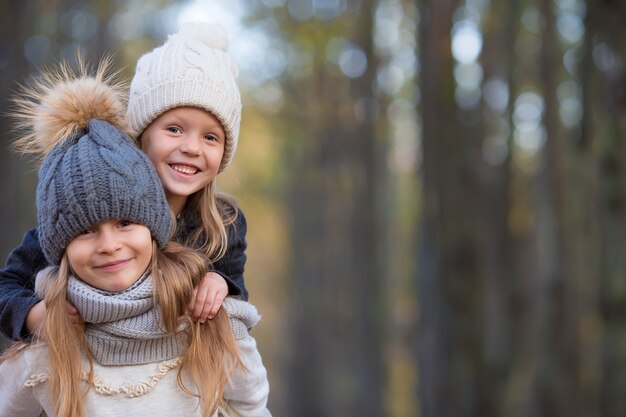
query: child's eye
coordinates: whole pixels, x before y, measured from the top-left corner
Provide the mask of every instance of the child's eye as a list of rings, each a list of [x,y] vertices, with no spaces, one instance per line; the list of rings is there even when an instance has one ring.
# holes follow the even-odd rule
[[[80,235],[85,235],[95,233],[95,229],[91,228],[92,229],[86,229],[80,232]]]
[[[208,134],[204,136],[204,139],[208,141],[219,141],[218,137],[214,135],[210,134]]]
[[[182,130],[177,126],[169,126],[171,127],[167,127],[166,130],[171,133],[178,134],[182,132]]]
[[[134,222],[127,220],[120,220],[118,224],[119,224],[120,227],[127,227],[135,224]]]

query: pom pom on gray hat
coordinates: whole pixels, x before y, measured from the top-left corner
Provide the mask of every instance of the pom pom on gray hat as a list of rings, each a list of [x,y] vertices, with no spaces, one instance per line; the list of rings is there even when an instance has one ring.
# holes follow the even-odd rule
[[[122,219],[142,224],[149,228],[161,248],[169,240],[172,224],[172,219],[160,180],[147,156],[137,148],[131,138],[105,121],[94,119],[89,122],[86,133],[76,140],[69,140],[52,150],[44,160],[40,169],[36,200],[39,238],[45,257],[53,264],[59,264],[66,247],[81,232],[98,223],[113,219]]]
[[[122,219],[142,224],[149,228],[154,238],[161,247],[169,241],[173,221],[161,183],[150,160],[134,143],[130,136],[119,127],[125,125],[123,98],[119,89],[107,84],[100,70],[95,77],[84,75],[68,78],[68,73],[61,71],[37,86],[35,91],[26,91],[14,118],[22,115],[24,129],[30,126],[27,135],[18,140],[20,147],[39,154],[42,158],[36,195],[38,235],[46,259],[53,265],[58,265],[68,244],[83,231],[101,222],[113,219]]]
[[[236,82],[238,71],[237,65],[227,51],[228,41],[225,33],[220,27],[206,23],[187,23],[175,34],[171,35],[163,45],[143,55],[138,61],[134,77],[131,82],[127,115],[131,129],[139,135],[159,116],[170,109],[186,106],[201,108],[213,114],[221,123],[227,136],[219,172],[223,171],[232,161],[237,146],[240,127],[242,105],[239,89]]]

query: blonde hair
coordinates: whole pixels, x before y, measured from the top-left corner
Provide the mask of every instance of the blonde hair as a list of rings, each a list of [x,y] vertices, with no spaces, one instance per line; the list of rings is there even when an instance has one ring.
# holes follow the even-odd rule
[[[182,243],[187,246],[196,248],[206,255],[209,262],[214,263],[226,254],[228,246],[228,236],[226,227],[234,223],[238,215],[238,209],[234,198],[224,193],[218,192],[215,188],[215,180],[213,180],[202,189],[190,196],[183,211],[189,210],[198,214],[201,222],[201,227],[195,229]]]
[[[182,216],[186,216],[186,212],[192,212],[200,218],[201,226],[192,231],[190,235],[185,237],[181,243],[186,246],[195,248],[204,254],[212,265],[226,254],[228,247],[228,235],[226,228],[236,221],[238,214],[238,206],[234,197],[222,192],[216,191],[215,178],[200,190],[189,196],[182,211]],[[133,137],[138,148],[142,149],[142,138],[143,132],[133,132]]]
[[[182,320],[186,322],[189,335],[189,346],[182,358],[177,377],[178,384],[183,391],[200,399],[203,417],[209,417],[215,413],[223,395],[224,387],[234,369],[245,370],[227,313],[224,309],[220,309],[215,317],[201,325],[191,319],[187,313],[187,306],[192,297],[194,285],[198,284],[206,272],[205,262],[201,255],[176,243],[168,243],[161,251],[153,240],[153,256],[151,266],[155,302],[160,304],[165,328],[171,333],[175,332]],[[83,399],[93,382],[93,358],[88,348],[83,323],[76,323],[67,312],[65,303],[70,270],[67,255],[64,255],[59,267],[49,269],[44,296],[48,313],[41,328],[48,345],[48,387],[50,398],[54,398],[54,415],[60,417],[85,417]],[[84,376],[81,362],[81,352],[87,358],[88,371]],[[184,371],[190,378],[194,387],[186,386],[183,381]],[[17,346],[9,351],[8,357],[17,355],[23,347]],[[86,385],[80,381],[86,377]]]

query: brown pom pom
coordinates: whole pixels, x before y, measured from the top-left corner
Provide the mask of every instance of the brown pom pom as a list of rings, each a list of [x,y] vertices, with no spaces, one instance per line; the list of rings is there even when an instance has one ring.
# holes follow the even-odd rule
[[[114,80],[118,73],[110,71],[112,61],[109,56],[101,61],[93,75],[79,56],[79,70],[74,72],[67,63],[61,63],[57,69],[45,71],[32,87],[22,87],[22,90],[14,100],[15,108],[10,115],[14,118],[19,137],[14,144],[15,149],[23,154],[36,156],[42,160],[56,145],[82,131],[87,127],[89,120],[96,119],[107,121],[122,131],[129,131],[126,119],[126,85]]]

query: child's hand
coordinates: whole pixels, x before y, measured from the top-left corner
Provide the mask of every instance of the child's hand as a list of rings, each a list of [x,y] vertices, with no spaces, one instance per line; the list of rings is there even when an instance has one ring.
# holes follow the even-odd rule
[[[33,306],[29,311],[26,318],[25,324],[27,329],[30,334],[34,334],[42,324],[44,320],[46,314],[46,310],[45,301],[42,300]]]
[[[46,315],[46,311],[45,299],[36,304],[32,307],[27,315],[25,324],[27,329],[29,333],[34,334],[42,324]],[[70,315],[75,316],[78,312],[75,306],[68,301],[67,300],[66,305],[67,311]]]
[[[192,300],[188,307],[193,318],[201,323],[205,322],[207,318],[211,319],[216,315],[228,293],[228,287],[224,278],[215,272],[208,272],[194,291]]]

